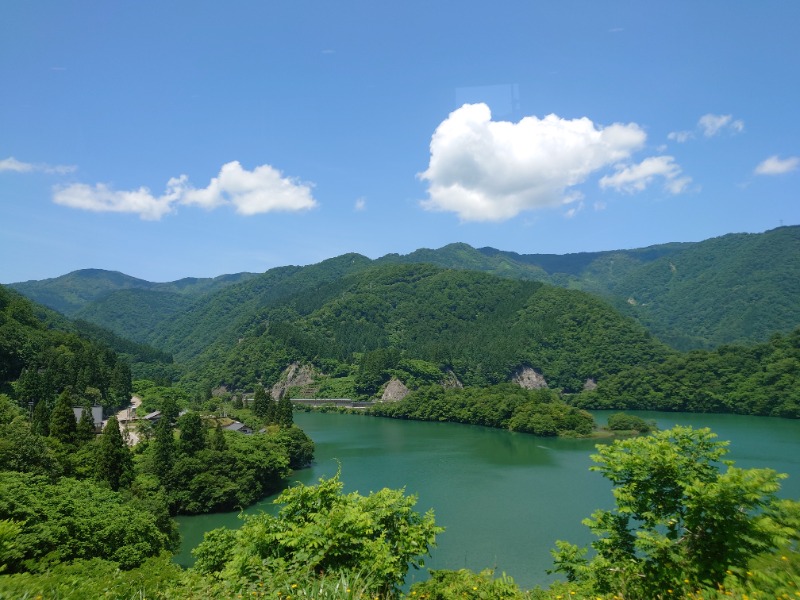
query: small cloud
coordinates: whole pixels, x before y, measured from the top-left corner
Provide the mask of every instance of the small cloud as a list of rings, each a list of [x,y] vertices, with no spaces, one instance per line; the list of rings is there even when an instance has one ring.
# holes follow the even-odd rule
[[[366,209],[366,199],[362,197],[356,200],[354,206],[354,210],[357,211],[362,211]]]
[[[600,211],[604,210],[607,208],[607,204],[604,202],[600,201],[596,201],[593,205],[594,210],[599,212]]]
[[[573,218],[575,215],[583,210],[584,206],[583,202],[580,203],[572,207],[565,212],[564,216],[569,219]]]
[[[667,136],[668,139],[675,141],[679,143],[684,143],[690,139],[694,138],[694,133],[691,131],[677,131],[675,132],[670,132]]]
[[[223,165],[218,176],[212,179],[207,187],[198,189],[191,187],[185,175],[170,179],[163,194],[155,197],[146,186],[133,191],[118,191],[103,183],[93,185],[77,184],[55,187],[53,197],[55,203],[73,208],[98,212],[112,212],[138,214],[142,220],[159,220],[165,215],[175,211],[177,205],[197,205],[210,210],[222,206],[232,206],[237,213],[246,216],[277,211],[298,211],[310,209],[317,205],[311,194],[311,186],[283,176],[281,172],[268,165],[262,165],[250,171],[243,169],[237,160]]]
[[[581,199],[574,189],[595,172],[627,158],[644,144],[646,135],[640,125],[616,123],[605,127],[597,126],[588,118],[564,119],[552,114],[540,119],[534,116],[525,117],[517,123],[491,120],[491,111],[485,103],[464,105],[450,114],[436,129],[431,139],[429,168],[417,176],[428,183],[428,199],[420,203],[427,210],[455,212],[463,221],[505,221],[524,211],[555,207]]]
[[[730,130],[735,133],[741,133],[744,129],[744,122],[741,120],[733,120],[732,115],[717,115],[709,113],[701,117],[698,122],[698,126],[704,137],[713,137],[725,130]]]
[[[685,191],[691,181],[690,177],[681,177],[682,170],[674,161],[674,156],[659,156],[644,159],[641,163],[634,165],[618,165],[616,174],[602,177],[599,183],[601,188],[610,188],[629,193],[641,192],[645,189],[658,177],[664,178],[664,186],[671,194],[677,194]]]
[[[700,117],[695,130],[687,130],[670,132],[667,136],[668,139],[679,143],[684,143],[694,138],[699,134],[707,138],[714,137],[726,131],[736,135],[744,131],[744,122],[740,119],[733,120],[732,115],[717,115],[709,113]]]
[[[621,27],[615,27],[608,30],[609,33],[619,33],[625,30]]]
[[[788,173],[797,169],[800,165],[800,157],[789,157],[785,159],[781,159],[776,154],[762,161],[755,169],[754,173],[758,175],[778,175]]]
[[[13,156],[5,159],[0,160],[0,172],[7,171],[22,173],[26,173],[39,172],[49,174],[67,174],[76,171],[77,167],[73,166],[57,165],[54,166],[42,163],[28,163],[17,160]]]

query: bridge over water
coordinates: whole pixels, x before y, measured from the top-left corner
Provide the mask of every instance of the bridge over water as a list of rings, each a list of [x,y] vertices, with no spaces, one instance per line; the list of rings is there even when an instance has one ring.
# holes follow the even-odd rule
[[[299,398],[292,398],[291,401],[293,404],[297,404],[314,407],[331,406],[360,409],[366,408],[372,406],[373,402],[358,402],[351,399],[343,398],[315,398],[311,399]]]

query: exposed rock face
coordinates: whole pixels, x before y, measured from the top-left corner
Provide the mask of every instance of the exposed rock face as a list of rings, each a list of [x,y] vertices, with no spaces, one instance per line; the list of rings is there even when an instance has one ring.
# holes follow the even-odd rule
[[[294,387],[307,386],[313,384],[315,380],[315,374],[312,368],[308,365],[300,365],[297,363],[292,363],[284,370],[279,381],[271,388],[271,395],[274,400],[280,399],[289,387]]]
[[[392,378],[385,387],[381,400],[383,402],[392,402],[401,400],[409,393],[409,389],[397,378]]]
[[[463,389],[463,385],[452,370],[447,370],[441,383],[445,389],[451,389],[455,388],[459,389]]]
[[[595,380],[592,378],[588,378],[584,384],[583,388],[585,391],[589,391],[593,390],[597,388],[597,384]]]
[[[544,377],[530,367],[522,367],[512,376],[512,381],[525,389],[538,389],[547,388],[548,385]]]

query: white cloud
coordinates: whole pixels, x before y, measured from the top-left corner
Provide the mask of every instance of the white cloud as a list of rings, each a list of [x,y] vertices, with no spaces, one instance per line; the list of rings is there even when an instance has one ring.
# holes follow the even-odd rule
[[[77,169],[75,166],[54,165],[28,163],[17,160],[13,156],[5,159],[0,160],[0,172],[5,171],[9,171],[22,173],[39,172],[50,174],[65,174],[73,172]]]
[[[671,132],[667,135],[668,139],[676,141],[679,143],[684,143],[690,139],[694,138],[694,133],[690,131],[677,131],[675,132]]]
[[[755,169],[755,174],[760,175],[775,175],[784,174],[796,170],[800,165],[800,157],[791,157],[784,159],[779,158],[777,155],[773,155],[760,163]]]
[[[670,156],[648,157],[637,165],[617,165],[615,174],[601,177],[599,184],[601,188],[611,188],[629,193],[641,192],[645,189],[658,177],[664,178],[664,187],[673,194],[677,194],[683,192],[691,181],[690,177],[681,177],[682,170],[674,161],[674,157]]]
[[[234,206],[237,213],[248,216],[256,214],[278,211],[296,211],[310,209],[317,205],[311,194],[311,186],[283,176],[281,172],[269,165],[262,165],[249,172],[243,168],[237,160],[223,165],[218,176],[212,179],[208,186],[202,189],[187,189],[180,200],[181,204],[197,204],[209,209],[228,204]]]
[[[223,165],[218,176],[212,179],[207,187],[199,189],[191,188],[185,175],[169,179],[165,193],[155,197],[146,186],[134,191],[117,191],[104,184],[89,185],[79,184],[56,187],[53,198],[57,204],[97,212],[114,212],[138,214],[143,220],[159,220],[165,215],[174,211],[177,205],[197,205],[210,210],[224,205],[232,206],[238,214],[247,216],[276,211],[298,211],[312,208],[317,205],[311,194],[311,186],[283,176],[281,172],[268,165],[262,165],[250,171],[243,169],[237,160]]]
[[[701,117],[698,122],[698,127],[705,137],[713,137],[725,130],[731,130],[735,133],[743,132],[744,126],[743,120],[733,120],[732,115],[717,115],[709,113]]]
[[[417,176],[428,183],[429,198],[421,203],[425,209],[456,212],[463,221],[500,221],[509,219],[523,211],[556,206],[578,200],[582,196],[571,188],[583,182],[594,172],[625,159],[644,144],[647,134],[636,124],[615,124],[600,128],[587,118],[568,120],[552,114],[544,118],[526,117],[517,123],[492,121],[489,107],[482,103],[465,105],[450,114],[436,129],[431,139],[429,168]]]
[[[726,131],[735,134],[741,133],[744,129],[744,122],[739,119],[734,120],[732,115],[719,115],[708,113],[699,119],[695,131],[687,130],[670,132],[667,136],[668,139],[675,141],[679,143],[684,143],[696,137],[696,132],[707,138],[716,136]]]
[[[366,199],[362,197],[359,197],[355,202],[354,206],[354,210],[358,211],[362,211],[366,209]]]
[[[142,187],[134,191],[116,191],[102,183],[92,186],[85,184],[75,184],[57,187],[54,192],[53,199],[55,203],[68,207],[96,212],[114,212],[138,214],[143,220],[158,220],[173,210],[173,204],[179,200],[183,191],[186,177],[169,179],[166,192],[162,195],[157,197],[153,196],[148,188]]]

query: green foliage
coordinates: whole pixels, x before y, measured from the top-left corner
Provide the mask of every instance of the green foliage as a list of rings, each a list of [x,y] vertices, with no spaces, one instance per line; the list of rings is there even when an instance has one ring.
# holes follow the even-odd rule
[[[399,402],[378,404],[367,410],[371,415],[429,421],[445,421],[474,424],[498,428],[503,428],[545,436],[566,435],[588,435],[594,430],[594,420],[588,413],[565,404],[556,393],[549,389],[527,390],[513,384],[504,384],[485,388],[443,389],[440,385],[429,386],[411,393]]]
[[[160,530],[151,514],[126,503],[120,494],[99,486],[92,482],[63,478],[54,483],[45,477],[26,473],[2,472],[0,476],[0,519],[14,520],[22,529],[11,551],[11,558],[7,563],[9,571],[16,572],[42,568],[46,566],[77,559],[102,558],[116,562],[123,568],[131,568],[139,565],[149,557],[157,555],[169,546],[169,537]]]
[[[608,446],[598,446],[598,455],[592,457],[599,466],[593,467],[613,483],[616,506],[613,510],[598,510],[585,523],[598,538],[592,545],[596,554],[590,559],[585,558],[586,550],[561,541],[553,553],[557,570],[592,593],[619,594],[626,598],[655,598],[668,589],[678,590],[720,586],[732,570],[744,571],[752,557],[771,552],[798,539],[797,520],[800,508],[797,503],[775,500],[782,476],[768,469],[738,469],[724,459],[727,443],[718,442],[709,430],[678,427],[649,436],[620,441]]]
[[[35,573],[19,573],[0,577],[0,600],[26,600],[43,599],[73,600],[102,599],[115,600],[185,598],[191,597],[180,590],[181,569],[173,561],[169,552],[144,561],[140,567],[129,570],[120,570],[118,563],[101,559],[77,560],[69,563],[55,564]]]
[[[126,487],[132,482],[134,475],[132,455],[122,437],[116,416],[111,416],[108,420],[99,441],[96,457],[96,475],[98,480],[107,484],[112,490],[117,491],[122,487]]]
[[[17,539],[22,532],[22,525],[14,520],[4,519],[0,521],[0,573],[6,571],[9,565],[14,559],[18,545]]]
[[[299,428],[295,426],[283,427],[273,435],[273,440],[285,448],[288,452],[290,468],[297,469],[309,466],[314,457],[314,442]]]
[[[456,571],[444,570],[431,571],[428,581],[414,584],[411,589],[411,597],[433,600],[522,600],[530,598],[529,594],[521,590],[514,582],[512,578],[504,574],[498,578],[494,578],[494,571],[488,570],[477,573],[464,569]]]
[[[642,418],[635,415],[631,415],[623,413],[616,413],[608,416],[607,428],[613,431],[635,431],[639,433],[648,433],[655,428],[653,424],[646,421]]]
[[[76,428],[76,440],[80,446],[95,439],[95,426],[90,404],[85,404],[82,408],[80,419],[78,420]]]
[[[9,423],[0,425],[0,471],[10,471],[27,472],[45,475],[58,473],[60,469],[56,459],[47,443],[46,438],[33,432],[31,426],[24,418],[18,417]]]
[[[321,479],[317,486],[295,486],[284,491],[275,502],[282,505],[277,516],[266,515],[245,516],[242,527],[232,533],[218,530],[209,534],[194,552],[197,558],[196,569],[203,573],[216,574],[220,579],[242,587],[270,578],[275,574],[304,574],[310,571],[318,574],[367,573],[375,586],[374,592],[389,592],[401,584],[409,567],[419,567],[441,529],[435,525],[432,511],[422,516],[413,510],[417,498],[404,495],[402,490],[384,489],[365,497],[354,492],[349,494],[342,493],[343,485],[337,476],[330,479]]]
[[[281,427],[288,428],[293,425],[293,410],[291,402],[288,396],[284,395],[278,400],[275,411],[275,420]]]
[[[74,413],[72,409],[73,399],[71,395],[67,390],[60,394],[53,410],[50,416],[49,425],[50,436],[64,444],[72,444],[76,442],[77,430],[77,423]]]
[[[178,427],[180,431],[180,445],[182,452],[188,455],[193,455],[202,450],[207,446],[205,427],[199,413],[191,411],[178,418]]]
[[[800,418],[800,327],[787,335],[775,334],[768,342],[752,346],[725,346],[712,351],[695,350],[689,353],[672,355],[665,360],[626,368],[598,382],[597,389],[583,394],[576,400],[578,405],[588,408],[638,409],[695,412],[730,412],[746,414]]]
[[[313,458],[314,444],[301,430],[295,427],[271,428],[273,432],[248,435],[235,432],[226,432],[217,426],[209,441],[199,414],[190,412],[180,418],[177,424],[182,427],[180,439],[176,442],[174,432],[167,419],[163,417],[156,426],[156,438],[139,452],[137,459],[137,472],[155,477],[164,491],[167,502],[173,514],[194,514],[242,508],[279,489],[291,468],[300,468],[307,465]]]
[[[261,419],[265,419],[268,415],[270,408],[268,403],[272,403],[272,399],[267,397],[266,391],[263,386],[257,384],[255,390],[252,409],[254,414]]]

